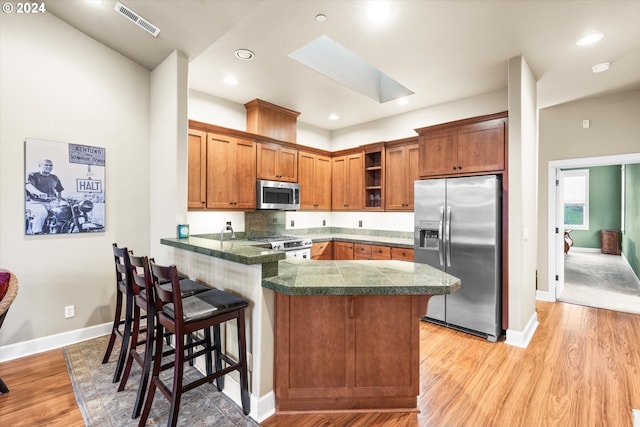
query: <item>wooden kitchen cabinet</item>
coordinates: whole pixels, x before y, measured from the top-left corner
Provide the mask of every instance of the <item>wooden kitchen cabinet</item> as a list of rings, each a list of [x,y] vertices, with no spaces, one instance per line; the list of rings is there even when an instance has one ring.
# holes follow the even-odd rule
[[[189,129],[188,134],[188,209],[206,209],[207,188],[206,184],[207,174],[206,166],[207,148],[207,133],[202,131]]]
[[[484,116],[415,130],[419,133],[419,173],[421,177],[451,176],[493,172],[497,173],[504,172],[505,168],[506,148],[506,113],[501,113],[489,116]]]
[[[414,181],[420,179],[419,162],[419,145],[417,142],[417,138],[413,138],[415,143],[401,145],[390,147],[386,149],[386,194],[385,198],[386,210],[401,211],[414,211]]]
[[[332,158],[332,210],[361,210],[363,207],[363,153],[360,151],[354,153],[337,156]]]
[[[419,319],[428,297],[412,295],[315,296],[291,296],[276,292],[275,335],[275,369],[274,376],[277,411],[296,411],[381,408],[410,410],[416,408],[416,397],[419,392]]]
[[[414,260],[414,249],[410,249],[395,247],[391,247],[391,259],[396,260],[406,261],[413,262]]]
[[[269,143],[257,143],[257,179],[275,181],[298,182],[298,154],[297,150],[281,146],[277,144]]]
[[[350,242],[334,241],[333,255],[335,260],[354,260],[354,244]]]
[[[363,160],[364,158],[364,206],[365,210],[384,210],[385,197],[384,190],[385,150],[383,145],[368,146],[364,151]]]
[[[387,260],[391,259],[391,247],[387,246],[374,245],[362,244],[354,244],[354,259],[358,260]]]
[[[333,260],[333,242],[328,241],[326,242],[320,242],[312,244],[311,253],[311,260]]]
[[[206,209],[255,209],[256,199],[256,147],[254,141],[219,134],[207,133],[207,154],[206,158],[207,172],[207,192]]]
[[[298,180],[300,187],[300,209],[317,210],[331,210],[331,192],[332,188],[331,158],[327,156],[303,151],[299,151],[298,156]]]
[[[601,253],[608,254],[619,255],[621,254],[620,241],[620,232],[617,230],[601,230]]]

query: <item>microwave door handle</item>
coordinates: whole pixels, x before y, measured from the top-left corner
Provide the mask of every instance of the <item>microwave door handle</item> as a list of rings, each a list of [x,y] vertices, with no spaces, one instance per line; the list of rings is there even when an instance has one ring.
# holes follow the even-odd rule
[[[443,232],[444,210],[444,206],[440,206],[439,224],[438,233],[438,248],[439,260],[440,266],[444,266],[444,236]]]

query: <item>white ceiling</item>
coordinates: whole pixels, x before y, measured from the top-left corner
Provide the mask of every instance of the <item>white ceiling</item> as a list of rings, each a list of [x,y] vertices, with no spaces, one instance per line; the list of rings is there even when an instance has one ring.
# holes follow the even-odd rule
[[[116,0],[105,0],[97,5],[88,0],[53,0],[46,3],[47,10],[76,28],[151,70],[175,50],[183,51],[189,58],[189,88],[242,104],[257,98],[300,112],[298,121],[329,130],[333,130],[507,87],[507,59],[523,55],[538,81],[538,104],[542,108],[589,96],[640,87],[640,0],[530,0],[388,0],[392,12],[387,22],[373,26],[366,17],[366,0],[120,0],[162,30],[156,39],[114,11]],[[408,105],[399,106],[393,101],[382,104],[342,86],[291,59],[287,55],[322,35],[328,36],[414,92]],[[596,45],[581,48],[574,44],[578,38],[595,31],[605,33],[605,38]],[[255,54],[254,61],[241,61],[233,55],[238,48],[251,49]],[[590,67],[601,62],[611,62],[611,70],[594,75]],[[238,86],[229,86],[222,81],[230,74],[239,80]],[[327,16],[326,22],[317,22],[314,17],[321,12]],[[340,115],[337,121],[327,120],[330,113]]]

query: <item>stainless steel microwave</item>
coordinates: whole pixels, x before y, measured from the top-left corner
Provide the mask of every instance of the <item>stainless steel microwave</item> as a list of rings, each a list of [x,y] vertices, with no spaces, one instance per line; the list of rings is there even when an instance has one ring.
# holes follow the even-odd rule
[[[298,183],[283,182],[258,180],[256,188],[257,195],[256,200],[256,209],[287,210],[295,210],[300,208],[300,188]]]

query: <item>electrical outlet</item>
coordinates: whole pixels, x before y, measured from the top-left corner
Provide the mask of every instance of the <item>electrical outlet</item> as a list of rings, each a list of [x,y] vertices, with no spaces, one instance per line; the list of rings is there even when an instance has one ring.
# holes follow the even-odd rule
[[[294,226],[295,223],[293,219],[290,221],[291,227],[295,227]]]
[[[363,221],[361,220],[358,221],[358,226],[361,227],[363,226]]]
[[[326,221],[324,218],[322,221],[322,226],[326,226]]]
[[[253,357],[252,353],[247,353],[247,365],[248,371],[253,372]]]
[[[65,318],[71,318],[75,316],[75,309],[74,305],[69,305],[71,306],[65,306],[64,310],[65,316]]]

